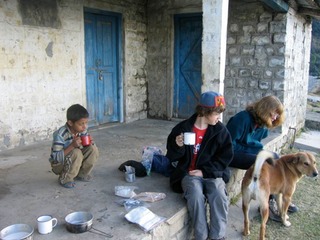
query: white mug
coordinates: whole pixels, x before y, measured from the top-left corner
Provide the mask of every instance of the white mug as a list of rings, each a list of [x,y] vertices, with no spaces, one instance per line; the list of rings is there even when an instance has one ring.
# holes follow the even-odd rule
[[[42,216],[38,217],[37,221],[38,223],[38,230],[40,234],[47,234],[51,232],[52,232],[53,228],[56,226],[58,222],[56,218],[52,218],[54,217],[47,215]]]
[[[193,145],[195,144],[196,136],[194,132],[185,132],[184,135],[184,144],[187,145]]]

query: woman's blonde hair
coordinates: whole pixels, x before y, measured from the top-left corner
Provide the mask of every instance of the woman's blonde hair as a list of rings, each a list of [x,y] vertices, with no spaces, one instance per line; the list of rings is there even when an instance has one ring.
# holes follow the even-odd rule
[[[252,114],[254,118],[256,123],[260,126],[265,126],[268,128],[273,128],[278,126],[282,124],[284,120],[284,112],[283,105],[279,99],[275,96],[266,96],[260,99],[260,100],[248,105],[246,109],[248,111]],[[273,122],[272,119],[272,114],[275,114],[273,113],[278,114],[278,116]]]

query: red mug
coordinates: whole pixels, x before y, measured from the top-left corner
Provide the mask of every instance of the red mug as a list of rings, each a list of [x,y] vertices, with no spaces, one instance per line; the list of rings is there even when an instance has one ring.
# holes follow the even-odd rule
[[[81,136],[82,145],[85,146],[89,146],[91,143],[91,137],[88,135],[85,135]]]

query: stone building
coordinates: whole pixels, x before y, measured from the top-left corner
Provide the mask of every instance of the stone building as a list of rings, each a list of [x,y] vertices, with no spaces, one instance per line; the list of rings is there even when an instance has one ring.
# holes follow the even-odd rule
[[[193,112],[194,105],[200,93],[207,90],[219,91],[225,95],[228,109],[223,118],[224,123],[235,113],[243,109],[248,103],[268,94],[274,94],[282,100],[285,106],[287,118],[285,124],[278,131],[277,149],[289,140],[291,129],[300,129],[304,126],[307,92],[312,18],[320,15],[319,1],[227,0],[220,1],[206,0],[164,0],[160,1],[134,0],[10,0],[0,0],[0,114],[0,150],[8,149],[38,141],[51,138],[52,132],[64,123],[66,110],[71,104],[79,103],[87,107],[90,113],[90,126],[99,126],[103,124],[129,122],[149,117],[162,119],[183,118]]]

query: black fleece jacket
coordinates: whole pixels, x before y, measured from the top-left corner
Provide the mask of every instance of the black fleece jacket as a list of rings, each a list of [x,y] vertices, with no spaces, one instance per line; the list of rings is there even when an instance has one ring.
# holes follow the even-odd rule
[[[226,127],[220,122],[215,125],[209,125],[202,142],[198,155],[196,163],[196,169],[202,170],[203,178],[222,178],[227,183],[230,177],[230,173],[228,166],[233,158],[233,150],[231,137]],[[166,156],[173,162],[178,161],[177,167],[170,176],[170,185],[173,190],[180,193],[182,192],[181,181],[186,174],[188,174],[188,169],[193,156],[193,146],[185,146],[180,147],[177,145],[175,140],[178,135],[185,132],[191,132],[196,120],[197,115],[195,114],[189,118],[177,124],[172,130],[167,139],[167,152]]]

